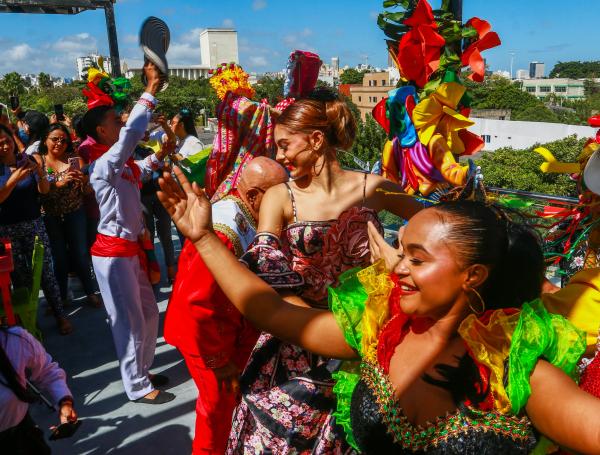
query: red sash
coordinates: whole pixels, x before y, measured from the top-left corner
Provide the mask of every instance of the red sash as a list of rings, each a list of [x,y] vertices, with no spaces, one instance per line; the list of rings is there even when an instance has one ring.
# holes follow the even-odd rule
[[[95,242],[90,250],[91,256],[106,257],[132,257],[140,254],[141,250],[139,242],[129,240],[121,238],[109,236],[99,233],[98,233]]]

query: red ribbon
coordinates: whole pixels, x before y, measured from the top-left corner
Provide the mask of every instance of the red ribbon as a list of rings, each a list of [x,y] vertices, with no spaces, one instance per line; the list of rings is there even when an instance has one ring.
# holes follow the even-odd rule
[[[90,144],[90,152],[90,162],[94,162],[109,150],[109,146],[97,142]],[[135,161],[131,155],[125,164],[131,171],[135,180],[140,188],[142,187],[141,176],[141,171],[139,167],[135,162]]]

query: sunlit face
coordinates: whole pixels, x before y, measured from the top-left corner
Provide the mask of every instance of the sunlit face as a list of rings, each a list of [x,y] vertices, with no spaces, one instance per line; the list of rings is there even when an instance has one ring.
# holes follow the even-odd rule
[[[302,133],[296,133],[283,126],[277,125],[274,131],[274,136],[277,148],[276,160],[289,171],[291,179],[297,179],[311,174],[319,157],[312,149],[309,139],[309,135]]]
[[[14,155],[14,143],[12,138],[4,133],[0,131],[0,161],[7,163],[10,157]]]
[[[401,297],[400,304],[402,311],[410,315],[424,316],[438,319],[444,315],[464,297],[463,285],[467,278],[468,273],[459,263],[458,251],[447,241],[448,230],[453,228],[450,224],[443,223],[435,209],[431,208],[422,211],[413,216],[407,226],[401,242],[404,250],[399,263],[394,270],[398,277]]]
[[[170,125],[172,130],[177,137],[181,138],[185,138],[186,134],[184,125],[180,118],[176,114],[173,118]]]
[[[49,153],[58,158],[62,156],[66,149],[68,145],[68,138],[64,131],[60,129],[55,129],[49,133],[45,141],[45,144]]]
[[[121,128],[125,125],[120,114],[119,116],[113,108],[106,113],[104,118],[101,124],[99,125],[98,130],[102,139],[102,142],[107,145],[111,145],[115,144],[118,140]]]

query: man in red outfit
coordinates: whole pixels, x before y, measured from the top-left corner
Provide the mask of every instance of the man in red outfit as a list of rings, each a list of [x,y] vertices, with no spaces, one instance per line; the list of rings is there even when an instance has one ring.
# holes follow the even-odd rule
[[[233,411],[239,400],[239,389],[238,380],[258,337],[257,333],[227,299],[212,277],[193,244],[187,240],[179,257],[178,271],[165,318],[164,336],[168,343],[178,348],[182,355],[199,391],[196,407],[196,421],[193,454],[223,454],[226,447]],[[241,256],[256,234],[256,226],[260,205],[265,191],[270,187],[289,180],[285,170],[274,161],[264,157],[257,157],[250,162],[243,171],[237,190],[214,204],[212,210],[214,229],[221,240],[237,257]]]

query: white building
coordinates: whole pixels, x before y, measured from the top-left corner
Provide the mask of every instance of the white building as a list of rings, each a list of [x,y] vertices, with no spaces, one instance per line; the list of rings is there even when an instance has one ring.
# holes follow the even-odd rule
[[[214,69],[222,63],[239,62],[237,35],[237,31],[230,29],[223,29],[209,28],[202,31],[200,35],[200,48],[201,54],[197,57],[201,64],[183,65],[169,64],[169,76],[174,76],[189,80],[195,80],[209,77],[209,73],[210,69]],[[129,68],[125,62],[122,69],[126,78],[131,78],[142,73],[142,68]],[[167,59],[170,57],[167,51]]]
[[[504,147],[512,147],[516,149],[523,149],[531,147],[536,144],[546,143],[561,139],[574,134],[580,138],[594,137],[598,129],[586,126],[559,124],[555,123],[497,120],[478,118],[471,118],[476,123],[468,130],[482,137],[485,142],[484,151],[492,151]]]
[[[535,61],[530,63],[529,76],[531,78],[543,78],[545,75],[545,64],[542,62],[540,62]]]
[[[92,54],[83,57],[79,57],[76,59],[77,71],[76,80],[84,80],[87,76],[87,72],[89,68],[93,66],[100,67],[99,61],[102,57],[103,61],[103,64],[101,69],[105,71],[106,73],[111,74],[112,70],[111,62],[109,57],[98,55],[100,54]]]
[[[545,98],[551,94],[568,99],[581,99],[585,98],[584,79],[552,78],[550,79],[528,79],[522,81],[522,90],[527,92],[541,99]],[[598,82],[600,79],[596,79]]]
[[[201,66],[209,68],[215,68],[222,63],[239,63],[237,33],[234,29],[214,28],[207,28],[200,33]]]
[[[518,69],[516,73],[516,79],[519,80],[529,79],[529,71],[528,71],[524,69]]]

